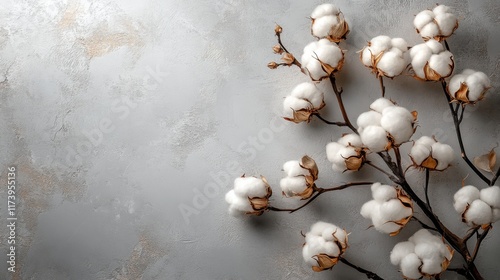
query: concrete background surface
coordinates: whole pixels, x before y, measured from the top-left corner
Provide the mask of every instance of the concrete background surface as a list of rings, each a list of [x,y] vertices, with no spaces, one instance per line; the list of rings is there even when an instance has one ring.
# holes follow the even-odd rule
[[[280,197],[279,185],[282,163],[308,154],[317,161],[320,171],[319,185],[325,187],[356,180],[388,180],[368,168],[353,174],[333,174],[325,154],[325,145],[347,131],[316,121],[297,125],[281,120],[282,100],[296,84],[308,79],[293,67],[270,71],[265,64],[280,58],[270,50],[276,42],[274,26],[277,22],[284,28],[283,39],[288,49],[299,57],[304,46],[311,41],[309,16],[314,7],[325,1],[248,1],[72,0],[56,1],[0,0],[0,161],[1,185],[5,186],[7,167],[17,167],[17,266],[14,274],[6,272],[6,253],[0,255],[0,279],[365,279],[362,275],[343,265],[322,273],[314,273],[301,261],[302,232],[317,220],[332,222],[351,232],[347,259],[388,279],[400,279],[398,269],[390,264],[388,257],[393,245],[411,236],[418,228],[413,222],[397,236],[391,238],[368,228],[371,222],[359,216],[360,206],[371,198],[370,190],[362,187],[325,194],[309,207],[293,214],[269,213],[257,218],[236,219],[228,215],[224,195],[232,186],[232,180],[242,174],[266,176],[274,189],[273,204],[284,207],[295,207],[299,202]],[[496,0],[450,1],[439,2],[453,7],[460,19],[460,26],[449,42],[456,61],[456,72],[469,67],[488,73],[494,87],[483,102],[466,111],[463,126],[465,144],[471,157],[482,154],[499,145],[500,5]],[[345,68],[337,75],[351,119],[355,120],[380,93],[377,80],[359,61],[357,52],[373,37],[381,34],[404,38],[412,45],[423,42],[413,28],[413,16],[423,9],[434,7],[436,1],[335,1],[344,13],[352,30],[342,48],[347,49]],[[419,111],[419,126],[414,138],[430,134],[454,147],[457,159],[446,172],[432,174],[430,191],[435,211],[451,229],[462,235],[467,229],[453,209],[452,197],[469,173],[466,183],[486,187],[460,158],[452,121],[439,84],[420,82],[406,76],[386,81],[387,95],[401,105]],[[496,279],[499,273],[500,235],[496,225],[486,241],[476,262],[486,279]],[[324,84],[327,106],[321,112],[330,119],[339,119],[339,113],[333,95]],[[418,193],[422,195],[423,172],[409,171],[408,176]],[[6,186],[0,189],[0,220],[6,224]],[[6,251],[7,227],[0,225],[1,252]],[[453,273],[445,273],[442,279],[462,279]],[[451,266],[460,265],[458,254]]]

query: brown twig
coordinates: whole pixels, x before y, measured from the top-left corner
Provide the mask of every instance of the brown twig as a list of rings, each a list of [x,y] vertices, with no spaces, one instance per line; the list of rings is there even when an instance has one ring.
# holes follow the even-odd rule
[[[482,242],[486,237],[489,232],[489,231],[491,228],[491,226],[490,226],[483,230],[484,231],[480,234],[478,234],[478,235],[475,247],[473,253],[472,252],[471,262],[475,262],[474,261],[476,258],[479,251],[480,246]]]
[[[379,81],[382,94],[382,97],[385,97],[385,88],[383,80],[383,76],[381,75],[379,75]]]
[[[422,227],[423,228],[431,230],[438,232],[438,230],[437,229],[426,224],[419,219],[414,216],[413,216],[410,218],[418,222]]]
[[[353,182],[345,184],[329,188],[314,188],[317,192],[315,195],[308,199],[308,201],[302,205],[296,208],[288,209],[284,209],[271,206],[267,208],[268,210],[273,211],[284,212],[288,212],[292,213],[297,211],[303,208],[309,204],[322,194],[326,192],[334,191],[339,190],[345,189],[354,186],[371,185],[374,183],[372,182]]]
[[[454,122],[455,129],[457,137],[461,152],[461,156],[468,165],[486,184],[491,185],[491,181],[471,162],[466,153],[462,138],[459,119],[457,113],[457,112],[453,107],[450,96],[448,94],[446,89],[447,85],[446,81],[442,80],[441,84],[449,105],[450,111],[452,115]]]
[[[322,121],[327,124],[331,125],[335,125],[340,127],[345,126],[347,126],[348,125],[344,122],[335,122],[329,121],[325,119],[318,113],[313,113],[312,115],[317,117]]]
[[[369,271],[351,263],[344,258],[340,257],[342,258],[339,258],[341,262],[355,269],[359,272],[365,274],[368,279],[381,280],[383,280],[383,278],[382,278],[373,272]]]
[[[329,76],[329,77],[331,84],[337,99],[338,103],[340,109],[345,123],[351,130],[357,134],[358,134],[357,130],[351,123],[347,114],[341,95],[343,91],[341,87],[340,90],[337,88],[335,76],[333,74]]]
[[[428,193],[428,189],[430,177],[430,171],[427,167],[425,173],[425,184],[424,189],[426,202],[430,210],[432,211],[432,207],[431,206],[429,197]]]

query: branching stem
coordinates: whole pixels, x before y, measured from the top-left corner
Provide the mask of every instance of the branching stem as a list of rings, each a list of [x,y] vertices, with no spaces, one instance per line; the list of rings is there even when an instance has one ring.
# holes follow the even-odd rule
[[[351,263],[344,258],[341,257],[340,260],[343,263],[355,269],[359,272],[365,274],[368,279],[381,280],[383,280],[383,278],[382,278],[373,272],[369,271]]]

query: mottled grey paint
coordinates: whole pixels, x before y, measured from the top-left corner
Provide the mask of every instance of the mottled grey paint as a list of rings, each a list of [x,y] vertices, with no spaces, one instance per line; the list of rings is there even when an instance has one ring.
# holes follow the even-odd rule
[[[368,228],[370,223],[359,216],[360,206],[371,197],[369,191],[362,187],[324,195],[308,208],[293,214],[267,213],[261,217],[238,220],[227,215],[224,194],[231,186],[233,178],[242,174],[265,175],[275,190],[273,201],[276,205],[293,206],[298,202],[280,198],[278,186],[283,162],[308,154],[318,161],[320,172],[319,186],[327,186],[354,180],[386,180],[367,168],[356,174],[333,174],[324,152],[326,144],[346,131],[314,121],[308,125],[287,123],[279,118],[283,97],[300,81],[307,81],[306,77],[293,68],[270,70],[265,67],[268,61],[279,59],[270,49],[276,43],[273,32],[275,21],[284,27],[283,39],[289,49],[299,57],[304,45],[311,40],[308,17],[313,8],[322,1],[158,1],[107,0],[21,1],[5,0],[0,3],[0,159],[1,186],[5,186],[7,166],[16,165],[18,181],[18,265],[16,274],[6,274],[6,254],[0,256],[1,279],[329,279],[364,279],[361,275],[342,265],[330,272],[314,273],[301,262],[301,233],[317,220],[332,222],[350,231],[350,247],[346,255],[351,261],[376,272],[387,279],[397,279],[400,273],[387,259],[394,244],[409,237],[418,228],[412,223],[396,237],[391,238]],[[456,69],[473,68],[489,73],[494,87],[487,98],[467,114],[463,122],[464,139],[470,155],[479,155],[498,145],[500,130],[499,120],[500,6],[495,0],[443,1],[455,8],[461,25],[449,42],[456,59]],[[352,28],[349,38],[341,47],[347,49],[345,66],[338,77],[351,118],[364,111],[379,94],[378,82],[359,61],[357,51],[372,37],[381,34],[404,37],[412,45],[422,41],[412,28],[412,17],[421,10],[433,6],[435,1],[380,1],[352,0],[334,2],[342,9]],[[433,134],[459,151],[450,118],[439,84],[418,82],[410,77],[400,77],[394,80],[386,80],[387,95],[402,105],[419,111],[419,126],[415,137]],[[445,172],[432,174],[430,192],[435,210],[450,228],[462,235],[467,231],[452,207],[452,196],[468,173],[467,183],[485,187],[459,158],[459,153],[451,168]],[[477,259],[477,264],[486,279],[497,279],[500,237],[495,226]],[[326,84],[321,86],[327,91],[325,116],[335,120],[340,115]],[[409,170],[410,180],[420,194],[424,174]],[[6,188],[1,188],[0,216],[2,223],[6,222]],[[8,233],[3,223],[0,228],[0,245],[4,253]],[[178,207],[190,207],[196,214],[184,218]],[[458,279],[454,273],[446,273],[443,279]],[[210,197],[200,198],[205,191]]]

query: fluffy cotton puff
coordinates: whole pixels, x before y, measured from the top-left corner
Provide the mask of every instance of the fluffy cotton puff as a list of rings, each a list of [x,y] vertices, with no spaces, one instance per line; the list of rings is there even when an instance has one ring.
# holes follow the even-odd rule
[[[322,39],[309,43],[305,48],[301,59],[302,63],[302,67],[306,70],[313,81],[318,81],[329,77],[333,73],[340,70],[343,66],[344,56],[343,52],[337,44],[326,39]]]
[[[286,177],[282,178],[280,182],[280,186],[282,190],[283,195],[290,197],[305,199],[309,198],[313,193],[315,189],[314,185],[314,181],[317,179],[318,173],[317,165],[313,159],[307,156],[305,156],[299,161],[294,160],[286,162],[283,166],[283,170],[286,174]]]
[[[414,25],[418,32],[424,40],[434,39],[438,41],[442,41],[451,36],[458,26],[458,21],[456,16],[451,13],[451,9],[447,6],[443,5],[439,5],[432,10],[427,10],[423,11],[416,15],[414,21]]]
[[[419,79],[429,81],[437,81],[450,76],[453,72],[454,66],[453,54],[445,49],[439,42],[433,39],[431,39],[426,42],[412,47],[410,51],[411,65],[414,72],[414,76]]]
[[[307,264],[311,266],[314,271],[320,271],[332,268],[337,263],[340,256],[344,253],[348,246],[347,232],[333,224],[322,222],[318,222],[311,226],[311,230],[305,234],[305,243],[302,252],[304,260]]]
[[[480,191],[474,186],[470,185],[463,187],[454,194],[454,207],[457,212],[461,214],[462,220],[470,226],[486,225],[500,220],[500,188],[497,186],[491,186]]]
[[[498,186],[491,186],[480,191],[480,199],[488,204],[490,207],[495,208],[500,208],[500,187]]]
[[[409,140],[414,132],[414,124],[416,120],[416,113],[411,113],[405,108],[395,105],[391,100],[384,98],[379,98],[370,105],[371,111],[365,112],[360,115],[357,120],[358,130],[362,142],[371,152],[379,152],[390,149],[394,145],[399,145]]]
[[[390,37],[381,35],[374,38],[369,42],[367,46],[362,49],[360,53],[360,58],[364,65],[372,69],[373,72],[377,74],[377,76],[384,76],[392,78],[401,74],[408,64],[409,63],[408,48],[406,41],[401,38],[395,38],[391,39]]]
[[[381,123],[381,127],[385,129],[393,138],[394,144],[399,145],[409,140],[414,133],[413,122],[414,122],[413,115],[405,108],[398,106],[390,106],[392,107],[385,108],[382,113]]]
[[[352,171],[356,171],[360,169],[364,163],[365,157],[365,151],[361,148],[362,144],[360,137],[356,134],[346,134],[335,142],[327,143],[326,150],[327,158],[332,164],[332,170],[339,172]]]
[[[342,13],[337,7],[332,4],[327,3],[317,6],[311,14],[312,23],[311,30],[312,35],[318,38],[326,38],[334,42],[338,42],[344,39],[349,31],[348,23],[346,22]]]
[[[373,225],[378,231],[392,235],[396,235],[409,220],[413,213],[412,205],[407,203],[408,199],[402,192],[391,186],[378,183],[374,183],[371,188],[372,192],[373,200],[367,202],[361,207],[360,214],[367,219],[371,219]]]
[[[432,277],[446,270],[448,265],[451,260],[453,254],[451,248],[445,244],[441,238],[432,234],[427,229],[422,229],[418,231],[407,241],[396,244],[391,252],[390,258],[393,265],[399,265],[402,273],[407,279],[418,279],[424,276]]]
[[[296,86],[292,91],[290,95],[286,97],[283,104],[284,114],[284,119],[297,123],[305,121],[309,122],[312,114],[316,112],[325,106],[324,99],[324,94],[320,91],[319,91],[315,85],[309,82],[305,82]]]
[[[272,193],[271,189],[264,177],[259,178],[243,176],[234,180],[234,188],[225,195],[226,202],[229,203],[229,213],[234,216],[240,216],[244,214],[255,215],[261,215],[267,208],[268,204],[268,200]]]
[[[491,86],[490,80],[486,74],[482,72],[469,69],[465,69],[462,73],[452,76],[448,84],[447,89],[448,92],[452,98],[461,102],[468,104],[473,104],[483,99],[486,92]]]
[[[359,129],[361,130],[360,136],[363,143],[370,151],[375,152],[379,152],[390,149],[390,144],[387,133],[382,127],[373,125],[369,125],[371,126]]]
[[[414,144],[410,151],[410,156],[415,166],[432,170],[436,170],[441,171],[447,168],[454,159],[454,154],[453,149],[449,145],[440,143],[430,137],[426,136],[422,136],[421,138],[414,142]]]
[[[475,200],[480,198],[480,192],[476,187],[471,185],[468,185],[461,188],[455,193],[454,198],[454,207],[457,212],[462,213],[467,209],[465,208]]]

